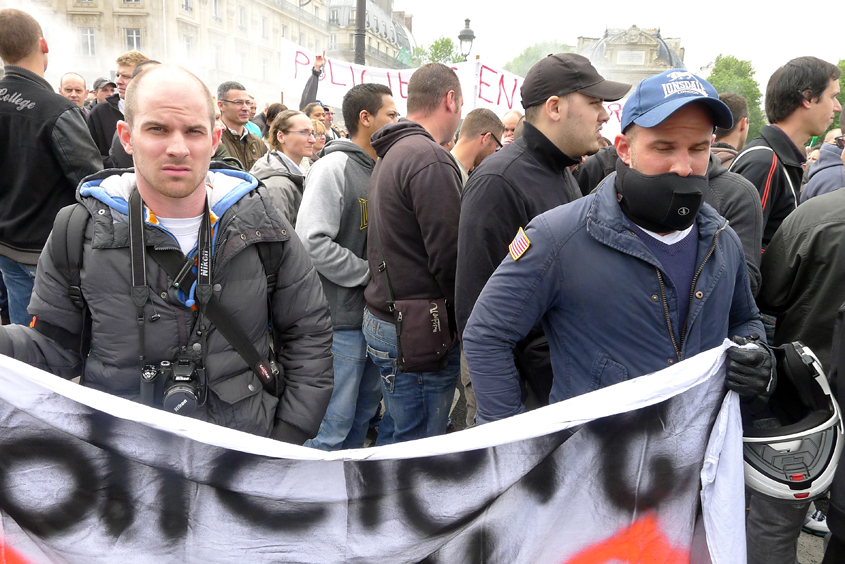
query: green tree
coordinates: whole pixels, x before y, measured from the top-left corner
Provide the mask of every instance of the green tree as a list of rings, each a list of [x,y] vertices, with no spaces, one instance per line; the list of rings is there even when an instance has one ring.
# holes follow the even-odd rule
[[[755,72],[750,61],[740,60],[733,56],[720,54],[716,59],[710,75],[707,79],[719,93],[732,92],[742,95],[747,100],[749,111],[749,130],[748,139],[750,140],[757,136],[761,127],[766,124],[760,104],[762,95],[758,84],[754,77]]]
[[[554,41],[544,41],[528,47],[518,56],[504,65],[503,69],[515,74],[524,77],[532,66],[545,57],[550,54],[572,52],[572,48],[565,44]]]
[[[417,66],[433,62],[448,64],[463,62],[463,58],[451,38],[445,37],[440,37],[428,46],[415,46],[412,56],[413,65]]]
[[[839,60],[838,67],[841,73],[839,79],[840,93],[837,98],[843,108],[845,108],[845,60]],[[834,123],[835,126],[839,126],[839,120]]]

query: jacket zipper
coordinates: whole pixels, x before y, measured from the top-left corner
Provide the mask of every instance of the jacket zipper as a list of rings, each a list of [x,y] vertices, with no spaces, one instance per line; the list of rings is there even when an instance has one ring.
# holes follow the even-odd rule
[[[682,328],[680,339],[680,349],[674,336],[663,279],[662,274],[659,268],[655,267],[659,281],[664,308],[665,315],[670,336],[678,360],[680,361],[682,357],[682,351],[688,327],[688,322],[689,312]],[[708,252],[695,274],[691,284],[688,313],[691,309],[694,300],[695,288],[698,279],[704,267],[714,252],[719,234],[727,228],[729,222],[726,220],[725,224],[717,230]]]

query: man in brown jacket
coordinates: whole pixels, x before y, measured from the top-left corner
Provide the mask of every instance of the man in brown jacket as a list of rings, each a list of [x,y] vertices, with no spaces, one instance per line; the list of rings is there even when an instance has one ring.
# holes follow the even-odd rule
[[[246,130],[245,125],[249,120],[250,104],[251,100],[243,85],[233,81],[228,81],[221,84],[217,90],[217,103],[221,113],[221,117],[224,127],[221,140],[233,157],[237,158],[243,166],[243,170],[249,171],[258,159],[267,152],[266,146],[260,138]]]

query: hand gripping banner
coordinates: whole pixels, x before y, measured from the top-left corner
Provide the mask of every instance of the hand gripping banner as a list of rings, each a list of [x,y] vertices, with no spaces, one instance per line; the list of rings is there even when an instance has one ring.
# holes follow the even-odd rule
[[[592,564],[621,562],[734,564],[745,562],[744,508],[740,422],[736,395],[725,392],[723,360],[726,344],[667,369],[506,420],[439,437],[384,447],[327,453],[265,439],[159,411],[74,384],[5,357],[0,357],[0,563],[156,563],[169,562],[404,563],[453,564],[473,563]]]

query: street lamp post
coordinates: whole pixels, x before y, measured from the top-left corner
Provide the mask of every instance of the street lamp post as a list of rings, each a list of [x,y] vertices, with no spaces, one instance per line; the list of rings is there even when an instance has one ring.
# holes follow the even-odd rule
[[[458,37],[460,45],[460,53],[466,62],[470,53],[475,36],[473,30],[469,28],[470,23],[470,19],[465,19],[465,27],[459,32]]]

